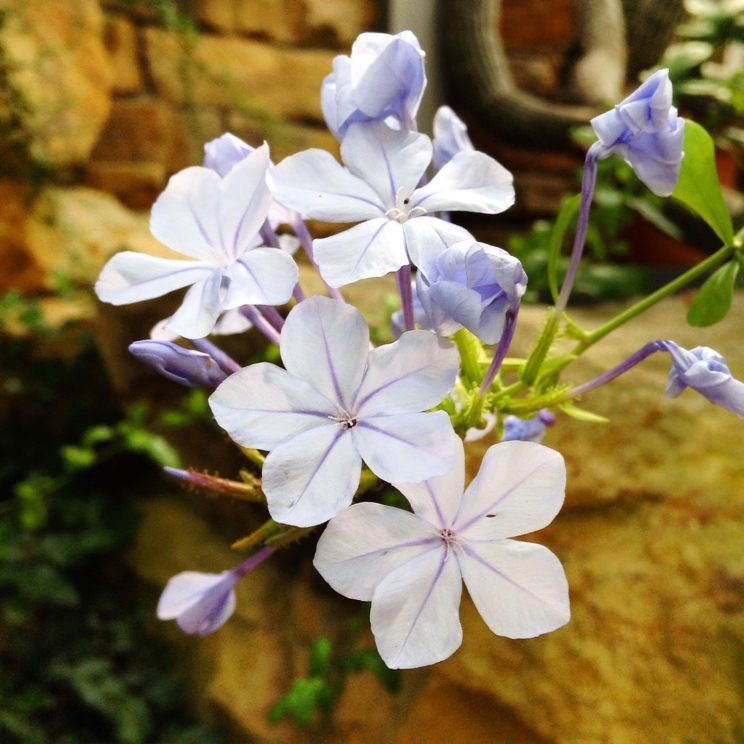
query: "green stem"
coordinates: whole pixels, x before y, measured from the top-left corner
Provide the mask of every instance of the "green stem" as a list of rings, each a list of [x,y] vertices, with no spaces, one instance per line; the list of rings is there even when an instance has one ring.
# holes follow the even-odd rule
[[[736,251],[736,245],[724,246],[706,259],[658,290],[618,315],[603,325],[588,334],[573,349],[572,354],[578,355],[616,329],[668,296],[681,289],[696,279],[721,265]]]
[[[453,338],[457,346],[460,356],[464,375],[470,382],[480,382],[482,375],[480,360],[482,349],[480,342],[474,335],[464,328],[455,333]]]

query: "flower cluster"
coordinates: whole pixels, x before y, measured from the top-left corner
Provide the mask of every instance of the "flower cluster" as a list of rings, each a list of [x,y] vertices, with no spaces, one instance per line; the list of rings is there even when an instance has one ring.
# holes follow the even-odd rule
[[[462,642],[459,609],[463,583],[491,631],[510,638],[528,638],[557,629],[570,620],[568,585],[561,561],[544,546],[511,538],[548,526],[563,504],[566,475],[561,455],[539,443],[558,414],[577,410],[571,401],[623,373],[655,351],[669,352],[674,362],[666,393],[674,397],[687,386],[744,418],[744,385],[733,378],[721,355],[702,346],[688,352],[670,341],[655,341],[601,377],[573,388],[559,382],[560,372],[611,329],[585,333],[565,324],[579,344],[572,354],[550,357],[584,244],[598,160],[617,152],[657,194],[670,194],[680,175],[684,126],[671,104],[671,88],[665,70],[655,74],[615,109],[591,121],[599,139],[589,150],[572,260],[556,306],[527,359],[507,358],[528,279],[519,260],[500,248],[482,243],[452,220],[451,212],[501,213],[515,202],[511,174],[493,158],[475,149],[464,124],[448,106],[436,112],[433,140],[418,131],[417,113],[426,82],[424,54],[412,32],[361,34],[348,56],[337,57],[321,91],[322,110],[330,130],[340,140],[341,164],[328,152],[313,148],[272,164],[267,143],[254,147],[228,133],[206,145],[204,163],[174,175],[152,209],[152,234],[186,259],[153,257],[127,252],[112,257],[95,286],[100,299],[117,305],[145,300],[189,287],[177,312],[154,326],[151,338],[131,343],[131,354],[178,384],[212,388],[209,403],[216,421],[262,470],[250,484],[182,471],[170,473],[195,485],[264,502],[272,519],[237,544],[256,551],[233,569],[216,575],[187,571],[171,579],[161,597],[157,617],[176,620],[185,633],[204,635],[218,629],[234,611],[236,583],[291,539],[327,522],[313,562],[326,581],[344,596],[371,602],[371,623],[380,654],[389,667],[418,667],[448,658]],[[339,287],[396,271],[402,309],[392,317],[398,340],[375,346],[363,315],[342,299]],[[205,336],[243,332],[252,326],[278,347],[281,364],[261,362],[242,367]],[[294,254],[300,244],[326,284],[330,297],[304,295]],[[465,443],[489,435],[502,439],[488,448],[475,478],[465,489]],[[333,236],[312,240],[305,219],[355,224]],[[379,483],[390,483],[409,502],[409,511],[374,501]]]

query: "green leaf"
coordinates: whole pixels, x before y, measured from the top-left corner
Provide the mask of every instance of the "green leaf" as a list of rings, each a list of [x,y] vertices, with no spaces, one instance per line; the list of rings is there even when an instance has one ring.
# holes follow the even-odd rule
[[[564,202],[557,216],[550,235],[548,259],[548,280],[550,289],[554,302],[558,299],[559,292],[557,274],[558,265],[565,234],[578,212],[582,195],[577,194]]]
[[[731,307],[736,279],[740,268],[740,262],[735,259],[720,267],[709,277],[697,293],[689,309],[687,316],[688,323],[693,326],[702,327],[710,326],[722,320],[727,314]]]
[[[608,423],[609,419],[581,408],[569,402],[565,402],[559,406],[560,410],[570,417],[583,422],[592,423]]]
[[[684,155],[679,180],[672,195],[698,214],[716,233],[726,245],[731,245],[734,238],[732,222],[724,203],[716,169],[713,140],[704,128],[692,121],[685,120]]]

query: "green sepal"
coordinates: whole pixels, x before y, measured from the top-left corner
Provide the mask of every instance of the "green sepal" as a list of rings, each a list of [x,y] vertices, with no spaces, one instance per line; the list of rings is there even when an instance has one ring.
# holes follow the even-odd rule
[[[703,127],[692,121],[685,119],[684,152],[679,180],[672,195],[699,215],[716,233],[726,245],[732,245],[734,238],[734,232],[731,218],[724,203],[715,163],[714,143],[711,137]]]
[[[687,313],[687,320],[690,325],[700,327],[705,327],[713,325],[723,319],[729,311],[732,303],[735,284],[740,267],[739,261],[735,259],[719,267],[705,282],[697,293]]]
[[[565,402],[558,406],[561,411],[570,417],[583,422],[592,423],[599,423],[604,424],[609,423],[609,419],[581,408],[569,402]]]

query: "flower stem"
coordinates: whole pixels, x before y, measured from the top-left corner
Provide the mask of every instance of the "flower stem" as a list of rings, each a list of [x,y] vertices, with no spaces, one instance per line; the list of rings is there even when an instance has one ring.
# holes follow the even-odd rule
[[[629,308],[598,328],[588,334],[577,344],[571,353],[578,355],[616,329],[668,296],[683,288],[691,282],[725,262],[736,250],[735,245],[723,247],[703,261],[690,269],[666,285]]]
[[[415,326],[415,319],[414,314],[412,288],[411,286],[412,276],[410,264],[406,264],[398,270],[397,275],[398,288],[400,294],[403,313],[405,330],[414,330]]]
[[[482,381],[479,391],[480,396],[484,396],[489,390],[494,380],[500,369],[502,363],[505,358],[514,335],[516,328],[516,323],[519,309],[509,309],[506,314],[504,328],[501,336],[495,350],[493,359]]]
[[[597,164],[602,147],[601,143],[595,142],[587,152],[582,180],[581,199],[576,231],[569,264],[556,305],[554,317],[559,318],[566,307],[575,281],[585,244],[592,201],[596,184]]]
[[[275,307],[267,305],[258,305],[257,309],[276,330],[280,332],[284,324],[284,319],[276,309]]]
[[[276,548],[267,545],[259,550],[245,561],[233,569],[233,573],[239,578],[253,570],[266,560],[275,552]]]
[[[312,244],[312,237],[304,220],[298,217],[292,224],[295,234],[299,240],[303,249],[314,268],[320,273],[319,267],[315,261]],[[336,288],[332,287],[323,280],[330,296],[334,299],[344,301],[343,294]]]
[[[192,344],[197,350],[205,353],[212,357],[222,370],[228,374],[233,374],[241,369],[240,365],[216,345],[205,338],[199,339],[191,339]]]
[[[238,540],[231,545],[231,549],[241,551],[250,549],[262,544],[282,531],[284,527],[270,518],[250,534]]]
[[[252,324],[259,331],[273,344],[280,346],[281,338],[279,334],[274,328],[255,307],[248,305],[241,306],[241,311],[244,315]]]

